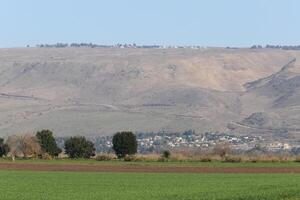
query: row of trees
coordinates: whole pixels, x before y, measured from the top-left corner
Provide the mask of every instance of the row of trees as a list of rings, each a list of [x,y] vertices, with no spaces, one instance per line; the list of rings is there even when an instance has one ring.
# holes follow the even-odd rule
[[[0,138],[0,157],[7,156],[7,155],[11,156],[14,161],[16,157],[42,157],[46,156],[57,157],[61,152],[62,154],[62,150],[58,147],[52,132],[49,130],[41,130],[43,131],[38,131],[35,135],[31,134],[15,135],[9,136],[5,143],[4,139]],[[95,155],[95,148],[93,143],[82,136],[77,136],[75,137],[71,137],[66,140],[64,146],[64,152],[71,158],[89,158]],[[118,158],[123,158],[127,155],[131,155],[137,153],[137,143],[136,136],[131,132],[117,132],[113,137],[112,144],[113,142],[113,149]]]
[[[264,48],[275,49],[292,50],[300,50],[300,45],[268,45],[268,44],[264,47],[261,45],[254,45],[249,48],[254,49],[260,49]]]

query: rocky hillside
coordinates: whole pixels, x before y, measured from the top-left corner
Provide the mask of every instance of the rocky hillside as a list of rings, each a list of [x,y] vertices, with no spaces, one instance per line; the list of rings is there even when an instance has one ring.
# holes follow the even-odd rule
[[[275,49],[231,49],[211,48],[203,50],[183,49],[166,49],[70,48],[24,48],[22,49],[0,49],[0,135],[6,135],[46,128],[54,130],[57,135],[73,135],[80,134],[91,135],[110,134],[120,130],[147,131],[180,131],[190,129],[203,132],[208,131],[221,131],[232,132],[236,134],[246,134],[253,133],[275,135],[280,131],[284,130],[285,136],[298,137],[297,131],[300,127],[299,103],[300,97],[300,65],[298,61],[300,57],[298,51],[287,51]]]

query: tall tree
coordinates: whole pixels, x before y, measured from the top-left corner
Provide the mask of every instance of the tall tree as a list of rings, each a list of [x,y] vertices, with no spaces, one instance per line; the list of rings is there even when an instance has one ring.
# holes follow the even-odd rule
[[[71,158],[89,158],[95,155],[95,149],[94,144],[90,141],[88,141],[85,137],[81,136],[82,137],[72,137],[66,140],[65,143],[65,153]]]
[[[55,139],[53,135],[53,132],[49,130],[42,130],[37,132],[36,136],[39,142],[43,153],[47,153],[52,156],[58,156],[62,151],[57,145]]]
[[[137,143],[136,136],[131,132],[117,132],[113,137],[112,141],[113,145],[113,149],[118,158],[123,158],[127,155],[132,155],[136,153],[137,151]]]

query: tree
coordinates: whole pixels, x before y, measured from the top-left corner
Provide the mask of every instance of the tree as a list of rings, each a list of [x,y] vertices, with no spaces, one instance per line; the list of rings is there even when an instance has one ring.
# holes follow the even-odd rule
[[[171,155],[171,152],[168,150],[164,150],[162,153],[162,157],[165,159],[169,159]]]
[[[6,146],[8,145],[4,143],[4,139],[2,138],[0,138],[0,157],[3,157],[5,154],[6,156],[9,150],[8,146]]]
[[[30,134],[25,134],[23,135],[17,135],[9,136],[7,140],[7,144],[9,148],[9,151],[11,155],[13,160],[14,160],[16,156],[21,156],[25,157],[25,158],[30,156],[35,157],[41,153],[41,148],[38,139],[34,136]]]
[[[118,158],[123,158],[127,155],[132,155],[136,153],[137,151],[137,143],[136,136],[131,132],[117,132],[113,137],[112,141],[113,145],[113,149]]]
[[[82,137],[72,137],[65,141],[65,153],[71,158],[90,158],[91,156],[95,156],[95,149],[94,144],[90,141],[89,141],[84,137],[80,136]]]
[[[63,151],[57,146],[54,136],[53,138],[53,133],[49,130],[41,130],[43,131],[38,131],[36,135],[37,138],[41,147],[43,153],[47,153],[52,156],[57,156]]]

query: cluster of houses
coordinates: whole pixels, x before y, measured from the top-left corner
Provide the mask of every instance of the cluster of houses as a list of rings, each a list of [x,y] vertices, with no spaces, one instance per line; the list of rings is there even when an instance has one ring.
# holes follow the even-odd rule
[[[269,141],[265,140],[262,136],[255,136],[251,135],[245,136],[238,136],[225,133],[214,132],[198,133],[190,129],[189,131],[174,133],[159,132],[157,133],[152,132],[148,133],[136,133],[138,144],[138,153],[155,153],[160,152],[165,149],[182,149],[180,148],[189,149],[212,149],[216,145],[222,143],[229,143],[231,148],[239,152],[245,152],[250,151],[253,149],[257,149],[258,146],[265,151],[270,152],[275,152],[286,151],[295,153],[300,153],[300,144],[298,143],[291,144],[286,142],[276,141]],[[112,147],[112,136],[97,136],[89,138],[89,139],[94,142],[95,146],[97,152],[108,153],[113,152]],[[57,142],[59,146],[63,146],[64,138],[56,138]]]
[[[217,144],[223,143],[225,142],[229,143],[232,149],[243,151],[247,151],[252,149],[259,145],[263,145],[265,149],[269,151],[290,150],[294,147],[287,143],[278,142],[274,142],[268,143],[263,137],[259,136],[237,136],[229,134],[216,132],[209,132],[202,134],[196,133],[192,130],[179,133],[167,133],[163,132],[153,133],[136,133],[138,144],[138,152],[143,153],[159,152],[163,149],[195,148],[204,149],[209,149],[213,148]],[[101,137],[99,136],[92,139],[95,145],[97,152],[112,152],[112,136],[105,136]]]
[[[211,133],[197,134],[193,131],[186,131],[186,132],[174,134],[167,134],[163,135],[159,134],[147,135],[144,137],[139,137],[138,141],[142,150],[153,149],[158,149],[162,147],[170,149],[183,148],[197,148],[206,149],[213,148],[217,144],[225,142],[231,144],[232,148],[245,150],[253,148],[259,142],[263,141],[263,138],[259,137],[251,136],[235,136],[227,134],[221,133]]]

